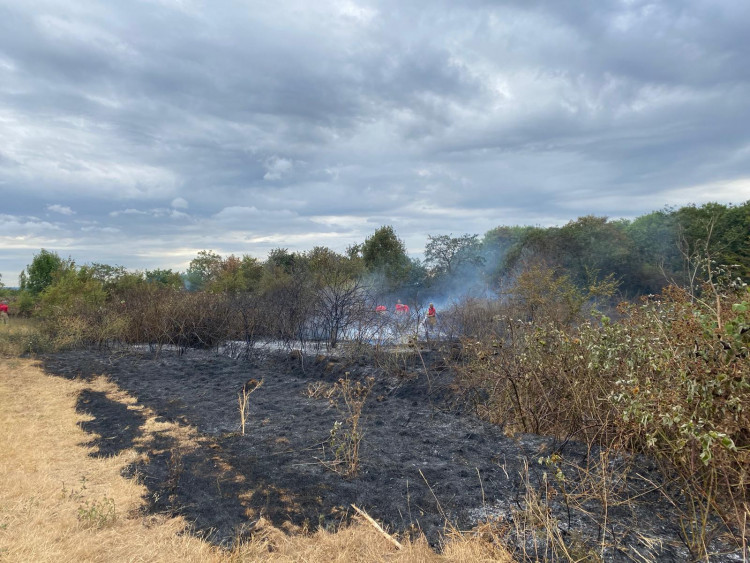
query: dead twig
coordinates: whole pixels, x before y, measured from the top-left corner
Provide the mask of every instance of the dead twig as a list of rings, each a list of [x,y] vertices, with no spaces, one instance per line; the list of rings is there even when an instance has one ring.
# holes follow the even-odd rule
[[[249,396],[264,384],[264,380],[258,381],[254,379],[250,379],[244,384],[240,393],[238,393],[238,403],[240,416],[241,434],[245,436],[245,430],[248,406]]]
[[[351,504],[352,508],[361,516],[367,520],[380,534],[394,545],[397,549],[402,550],[403,546],[394,537],[389,534],[371,517],[364,511],[359,508],[355,505]]]

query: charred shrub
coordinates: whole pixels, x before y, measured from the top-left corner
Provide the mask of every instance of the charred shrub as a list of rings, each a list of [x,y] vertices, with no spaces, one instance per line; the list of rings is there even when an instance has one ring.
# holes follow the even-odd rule
[[[227,296],[203,292],[189,292],[166,287],[146,284],[112,302],[112,306],[127,322],[122,337],[124,341],[130,343],[149,343],[157,346],[174,345],[184,348],[190,347],[203,348],[214,346],[225,339],[233,327],[239,324],[240,320],[236,309],[231,304]]]
[[[490,339],[498,337],[499,333],[503,331],[502,318],[507,312],[507,308],[498,300],[467,297],[452,304],[444,311],[440,312],[440,327],[446,339],[452,340],[464,337],[468,337],[475,340]]]

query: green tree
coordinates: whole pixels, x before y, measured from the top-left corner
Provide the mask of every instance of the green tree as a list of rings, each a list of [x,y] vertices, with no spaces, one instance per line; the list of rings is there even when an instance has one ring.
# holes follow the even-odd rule
[[[231,255],[222,261],[217,271],[206,288],[213,293],[234,293],[250,291],[257,287],[263,274],[263,268],[255,258],[245,255],[241,258]]]
[[[263,274],[263,266],[257,258],[247,255],[243,255],[239,266],[242,276],[244,284],[244,289],[247,291],[255,290],[260,284]]]
[[[374,234],[367,238],[361,246],[363,264],[367,271],[383,275],[386,283],[391,289],[397,288],[408,279],[411,262],[407,256],[405,244],[396,234],[392,226],[383,226],[376,230]]]
[[[40,296],[41,300],[41,309],[43,314],[76,314],[102,306],[105,302],[107,295],[102,281],[97,276],[98,270],[88,266],[77,268],[72,263],[71,266],[60,271],[57,275],[53,283],[46,287]]]
[[[327,270],[332,270],[337,277],[344,277],[351,280],[356,278],[361,271],[361,264],[359,258],[348,253],[345,255],[340,254],[326,247],[318,246],[303,254],[310,270],[316,279],[327,278]]]
[[[453,237],[449,235],[428,236],[428,240],[425,250],[425,264],[432,269],[434,275],[450,276],[465,266],[482,266],[485,262],[481,252],[481,246],[477,235],[465,234],[459,237]]]
[[[201,250],[198,254],[190,263],[186,273],[186,284],[190,290],[201,290],[213,279],[218,277],[223,261],[220,255],[210,250]]]
[[[287,251],[288,249],[279,247],[270,251],[265,263],[267,268],[277,274],[282,273],[291,274],[295,267],[300,265],[301,259],[302,257],[296,253]]]
[[[106,290],[111,298],[120,300],[126,295],[131,295],[142,290],[146,280],[144,274],[139,271],[134,272],[125,272],[114,280],[106,285]]]
[[[547,260],[554,255],[552,241],[558,228],[554,227],[549,228],[533,227],[515,227],[508,230],[499,228],[492,231],[484,238],[492,240],[497,244],[508,245],[507,250],[504,255],[499,273],[505,275],[514,269],[522,262],[533,257],[543,260]]]
[[[507,253],[504,265],[505,272],[509,272],[528,261],[541,261],[554,268],[565,272],[571,282],[583,289],[588,286],[592,271],[605,276],[612,274],[619,279],[627,276],[632,277],[633,269],[633,245],[627,233],[627,221],[609,221],[606,217],[584,216],[561,227],[539,228],[529,228],[522,231],[521,235]]]
[[[170,287],[177,289],[181,289],[183,286],[183,281],[180,274],[170,269],[154,269],[154,270],[145,270],[145,281],[163,286]]]
[[[27,266],[25,282],[22,282],[25,290],[29,291],[34,296],[38,295],[53,283],[55,276],[60,274],[66,267],[65,262],[61,259],[57,253],[41,249],[39,253],[34,256],[31,264]]]
[[[589,215],[570,222],[556,232],[557,237],[552,241],[558,263],[569,272],[574,282],[580,287],[586,287],[589,281],[589,272],[599,272],[605,275],[614,274],[617,278],[630,277],[632,273],[632,257],[633,245],[626,233],[627,221],[611,221],[606,217],[600,217]]]
[[[633,246],[633,266],[634,270],[631,279],[626,280],[630,294],[640,294],[659,293],[669,280],[678,279],[681,269],[681,259],[678,250],[675,221],[675,215],[672,209],[666,208],[639,217],[627,224],[625,231]]]
[[[105,284],[111,285],[117,282],[118,279],[127,273],[125,268],[122,266],[113,266],[106,264],[93,262],[89,265],[88,269],[92,277],[100,281]]]
[[[519,247],[519,242],[524,236],[527,231],[534,229],[534,227],[522,226],[499,226],[486,232],[481,242],[481,254],[485,259],[486,263],[483,269],[486,284],[495,287],[506,274],[508,269],[508,263],[514,261],[509,257],[512,250]]]
[[[740,206],[725,205],[717,203],[708,203],[698,207],[691,205],[680,208],[675,214],[678,247],[683,259],[684,270],[687,283],[694,278],[692,265],[696,263],[695,258],[700,255],[720,265],[736,265],[737,274],[746,279],[750,278],[750,201]]]

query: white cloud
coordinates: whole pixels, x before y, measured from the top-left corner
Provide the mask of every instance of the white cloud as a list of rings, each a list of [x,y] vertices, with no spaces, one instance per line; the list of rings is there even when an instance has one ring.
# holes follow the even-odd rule
[[[76,214],[69,206],[65,206],[58,204],[52,204],[46,206],[47,210],[56,213],[69,216]]]
[[[287,175],[292,171],[294,165],[292,161],[288,159],[273,156],[267,160],[264,164],[267,171],[263,178],[269,181],[278,180]]]
[[[338,1],[338,9],[341,16],[354,22],[360,24],[369,24],[377,15],[377,11],[370,7],[348,0]]]
[[[179,197],[172,200],[171,205],[172,207],[180,209],[184,209],[188,208],[188,204],[187,200],[181,197]]]
[[[42,221],[35,217],[23,216],[16,216],[4,214],[0,214],[0,234],[7,235],[17,235],[23,237],[25,233],[37,235],[36,234],[53,231],[59,231],[62,229],[57,225],[46,221]]]
[[[89,226],[81,227],[80,231],[89,233],[90,232],[95,233],[97,232],[102,233],[113,234],[123,232],[119,229],[114,227],[105,227]]]
[[[284,224],[279,222],[290,222],[299,218],[298,214],[292,211],[283,209],[259,209],[254,206],[231,206],[223,209],[212,217],[212,219],[223,223],[231,223],[244,224],[248,229],[252,229],[259,223],[275,223],[282,225]]]
[[[128,208],[126,209],[117,211],[113,211],[108,214],[112,217],[117,217],[121,215],[148,215],[148,212],[132,208]]]
[[[731,180],[711,182],[708,183],[684,187],[667,191],[663,195],[674,205],[688,205],[692,203],[699,204],[710,202],[733,203],[737,204],[750,200],[750,177],[744,177]]]
[[[123,215],[151,216],[155,218],[169,217],[175,219],[185,219],[190,218],[190,215],[173,208],[154,208],[146,210],[140,210],[132,208],[128,208],[128,209],[110,212],[108,216],[115,217]]]

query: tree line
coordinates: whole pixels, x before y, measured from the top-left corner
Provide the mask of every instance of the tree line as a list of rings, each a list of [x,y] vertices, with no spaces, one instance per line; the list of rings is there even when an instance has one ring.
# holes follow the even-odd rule
[[[88,295],[87,300],[105,300],[114,291],[145,284],[179,290],[200,291],[215,294],[272,293],[296,278],[309,278],[312,284],[339,283],[365,283],[377,296],[395,296],[412,301],[440,296],[455,299],[474,294],[484,296],[502,291],[504,284],[539,263],[583,289],[608,276],[616,280],[621,296],[628,298],[660,292],[667,284],[694,287],[706,262],[731,268],[733,275],[744,281],[750,280],[750,201],[739,205],[705,204],[663,209],[629,220],[592,216],[583,216],[560,227],[500,226],[480,236],[476,234],[428,236],[423,261],[409,257],[404,243],[390,225],[379,228],[362,243],[350,246],[343,254],[321,246],[305,252],[291,252],[284,248],[273,249],[264,261],[248,255],[224,257],[210,250],[200,251],[184,272],[160,269],[131,272],[120,266],[94,263],[79,265],[72,259],[61,258],[56,252],[42,249],[19,276],[19,292],[0,289],[15,298],[18,313],[30,314],[42,303],[61,299],[58,294],[74,290]]]

